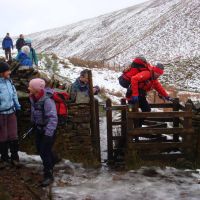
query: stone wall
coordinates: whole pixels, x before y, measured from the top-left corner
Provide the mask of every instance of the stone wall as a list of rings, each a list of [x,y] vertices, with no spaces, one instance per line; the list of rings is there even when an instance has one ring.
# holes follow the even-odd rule
[[[90,106],[86,104],[72,104],[69,107],[69,115],[70,117],[69,121],[66,125],[58,127],[57,132],[56,142],[54,146],[54,151],[59,154],[63,158],[68,159],[74,162],[80,162],[88,166],[96,166],[100,164],[95,149],[96,148],[92,143],[91,127]],[[20,139],[24,133],[31,128],[30,117],[30,103],[27,97],[20,97],[19,100],[22,106],[22,110],[18,118],[18,127],[19,133]],[[29,135],[31,136],[23,140],[21,138],[20,146],[20,150],[26,152],[30,154],[35,154],[36,152],[34,140],[34,134]]]

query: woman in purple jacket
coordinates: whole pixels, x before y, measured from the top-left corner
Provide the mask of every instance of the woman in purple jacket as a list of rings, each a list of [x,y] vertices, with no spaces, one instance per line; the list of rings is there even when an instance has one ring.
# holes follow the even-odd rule
[[[52,148],[55,140],[55,134],[58,121],[56,108],[54,100],[50,97],[49,93],[48,91],[48,95],[45,90],[45,81],[39,78],[34,78],[36,79],[32,79],[29,83],[29,87],[28,88],[30,92],[31,110],[31,120],[34,125],[35,129],[36,137],[36,147],[39,154],[42,160],[44,168],[44,180],[43,180],[41,185],[45,187],[46,186],[47,186],[53,182],[53,177],[54,157],[52,152]]]

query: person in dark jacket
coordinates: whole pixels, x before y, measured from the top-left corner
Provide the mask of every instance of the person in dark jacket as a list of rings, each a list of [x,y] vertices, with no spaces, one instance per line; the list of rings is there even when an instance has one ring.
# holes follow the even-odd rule
[[[0,144],[1,164],[1,168],[9,163],[8,148],[10,148],[11,156],[11,163],[14,165],[19,166],[18,145],[17,124],[16,116],[15,112],[21,109],[21,107],[19,103],[16,90],[10,78],[11,71],[9,70],[9,66],[8,64],[4,62],[0,62]]]
[[[72,85],[71,88],[70,94],[70,98],[72,101],[73,102],[80,103],[87,103],[85,102],[89,101],[89,83],[88,74],[89,70],[88,69],[84,69],[86,70],[81,71],[80,75]],[[97,95],[100,91],[100,90],[99,86],[95,86],[94,85],[93,90],[94,95]],[[85,99],[85,101],[83,102],[83,99]]]
[[[22,34],[20,34],[19,37],[16,42],[16,47],[18,51],[18,53],[25,44],[24,35]]]
[[[29,87],[28,88],[30,92],[31,110],[31,120],[35,128],[36,138],[36,147],[39,154],[42,160],[44,168],[44,179],[42,182],[42,186],[47,186],[53,182],[53,168],[55,163],[54,158],[54,156],[52,152],[52,149],[55,139],[56,130],[58,121],[57,114],[56,106],[54,101],[45,90],[45,82],[44,80],[39,78],[34,78],[36,79],[32,79],[29,83]],[[50,92],[49,90],[48,93]]]
[[[9,33],[7,33],[5,38],[3,39],[2,43],[2,47],[5,52],[5,56],[7,61],[10,60],[8,61],[12,60],[11,51],[11,47],[13,50],[13,42],[11,38],[10,37]]]

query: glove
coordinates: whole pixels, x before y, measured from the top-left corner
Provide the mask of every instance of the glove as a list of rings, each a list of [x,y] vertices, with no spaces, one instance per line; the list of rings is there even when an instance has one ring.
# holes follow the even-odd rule
[[[129,101],[130,104],[134,104],[138,102],[139,98],[138,100],[138,96],[132,96],[130,100]]]
[[[172,98],[169,96],[163,98],[165,99],[165,100],[173,102],[174,100],[174,98]]]
[[[100,90],[99,86],[95,86],[93,87],[94,95],[97,95],[100,91]]]

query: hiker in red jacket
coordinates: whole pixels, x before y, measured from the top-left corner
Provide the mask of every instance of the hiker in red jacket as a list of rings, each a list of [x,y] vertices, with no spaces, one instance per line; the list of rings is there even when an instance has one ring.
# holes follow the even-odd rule
[[[164,72],[164,68],[163,64],[159,63],[155,66],[149,66],[149,69],[151,70],[142,71],[131,77],[131,93],[129,97],[127,98],[129,103],[132,104],[139,103],[139,107],[141,108],[142,112],[149,112],[152,110],[151,109],[148,102],[146,98],[147,92],[148,92],[153,89],[155,89],[159,94],[164,99],[169,101],[173,99],[171,98],[158,80],[158,79]]]

